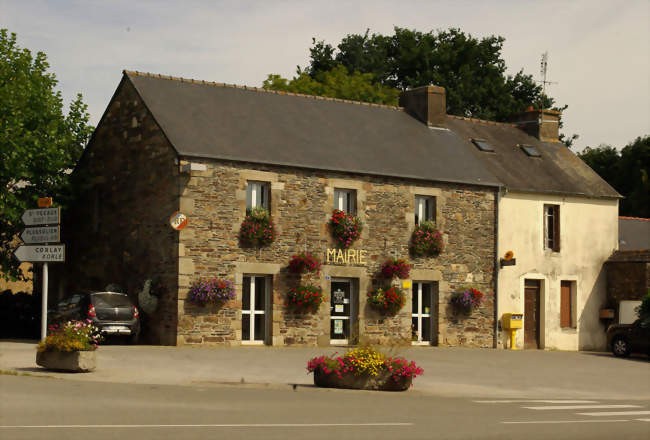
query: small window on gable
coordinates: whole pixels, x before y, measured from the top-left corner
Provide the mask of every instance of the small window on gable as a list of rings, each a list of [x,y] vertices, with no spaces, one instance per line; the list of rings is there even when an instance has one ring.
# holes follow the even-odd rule
[[[533,146],[527,145],[520,145],[520,148],[530,157],[541,157],[540,153]]]
[[[436,201],[435,197],[429,196],[415,196],[415,224],[418,225],[426,221],[435,221]]]
[[[472,141],[477,148],[481,151],[488,152],[494,152],[494,150],[487,142],[487,141],[479,139],[472,139]]]
[[[250,181],[247,183],[246,204],[247,212],[257,207],[263,207],[268,211],[270,208],[270,186],[268,182],[254,182]]]
[[[334,189],[334,209],[338,209],[350,214],[356,214],[356,191],[347,189]]]
[[[560,216],[559,205],[544,205],[544,248],[556,252],[560,252],[560,229],[559,225],[560,221]]]

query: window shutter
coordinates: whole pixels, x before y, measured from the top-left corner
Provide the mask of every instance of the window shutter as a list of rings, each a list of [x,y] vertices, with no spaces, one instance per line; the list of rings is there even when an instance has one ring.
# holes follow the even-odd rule
[[[563,328],[572,326],[571,311],[571,283],[566,281],[561,281],[561,292],[560,323]]]

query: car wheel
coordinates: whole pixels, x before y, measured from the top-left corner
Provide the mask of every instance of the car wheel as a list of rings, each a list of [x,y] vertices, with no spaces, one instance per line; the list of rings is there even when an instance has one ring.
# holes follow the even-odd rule
[[[630,352],[630,348],[628,343],[624,337],[618,337],[613,340],[612,345],[612,352],[615,356],[620,357],[625,357],[629,356]]]

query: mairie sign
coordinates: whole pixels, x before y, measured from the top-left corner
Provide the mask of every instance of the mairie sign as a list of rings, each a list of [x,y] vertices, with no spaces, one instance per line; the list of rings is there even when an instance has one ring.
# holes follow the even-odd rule
[[[26,244],[41,243],[55,243],[60,241],[60,226],[50,226],[27,228],[24,230],[20,237]]]
[[[23,245],[14,251],[14,255],[22,262],[65,262],[65,244],[58,244],[56,245]]]
[[[26,210],[23,214],[21,218],[23,222],[26,226],[38,225],[51,224],[60,224],[60,207],[54,208],[32,209]]]

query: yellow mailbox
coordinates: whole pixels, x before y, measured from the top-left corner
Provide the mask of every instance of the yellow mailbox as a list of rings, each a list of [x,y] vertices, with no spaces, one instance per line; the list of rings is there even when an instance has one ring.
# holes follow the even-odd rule
[[[517,330],[523,328],[523,314],[517,313],[504,313],[502,319],[503,328],[510,331],[510,341],[511,339],[510,348],[512,350],[516,350],[515,341],[515,335]]]

